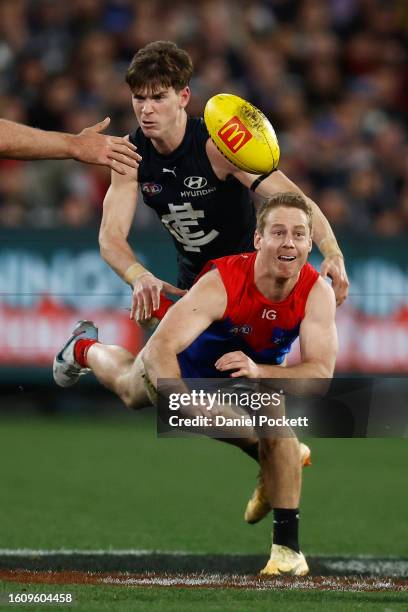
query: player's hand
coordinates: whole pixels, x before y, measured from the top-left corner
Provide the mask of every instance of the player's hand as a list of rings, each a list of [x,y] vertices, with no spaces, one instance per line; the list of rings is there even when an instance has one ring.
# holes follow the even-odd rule
[[[146,272],[138,277],[133,284],[132,305],[131,307],[130,318],[140,322],[151,318],[153,311],[159,308],[160,302],[160,296],[161,292],[167,293],[179,296],[182,296],[188,292],[178,288],[166,282],[162,281],[149,272]]]
[[[335,294],[337,306],[341,305],[347,297],[349,289],[349,282],[343,259],[340,255],[332,255],[325,258],[322,263],[320,272],[322,277],[326,278],[329,277],[332,281],[332,286]]]
[[[85,128],[84,130],[75,136],[75,159],[87,163],[105,165],[121,174],[126,174],[128,168],[137,169],[142,158],[137,152],[136,147],[129,140],[128,136],[124,137],[118,137],[100,134],[107,128],[110,122],[110,118],[108,117],[102,121],[90,127]]]
[[[236,370],[230,374],[230,377],[235,377],[260,378],[260,373],[258,365],[251,359],[241,351],[234,351],[223,355],[215,364],[216,370],[223,371]]]

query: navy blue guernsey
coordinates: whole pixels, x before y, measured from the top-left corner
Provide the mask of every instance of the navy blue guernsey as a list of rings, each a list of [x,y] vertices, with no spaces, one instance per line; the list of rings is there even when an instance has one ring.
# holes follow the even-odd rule
[[[142,158],[139,168],[139,180],[144,202],[155,211],[172,237],[178,253],[179,275],[178,285],[184,288],[189,288],[204,265],[211,259],[253,250],[253,237],[256,223],[255,210],[249,195],[249,190],[231,175],[224,182],[215,175],[206,153],[206,143],[209,137],[203,119],[188,117],[185,136],[177,149],[167,156],[159,154],[149,139],[144,136],[140,128],[130,135],[130,141],[136,145]]]

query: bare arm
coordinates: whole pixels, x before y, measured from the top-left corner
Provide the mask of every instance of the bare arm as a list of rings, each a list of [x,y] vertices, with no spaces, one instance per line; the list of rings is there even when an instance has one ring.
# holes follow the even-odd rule
[[[104,121],[85,129],[79,134],[72,134],[42,130],[5,120],[0,120],[0,157],[29,160],[52,159],[75,159],[79,161],[109,166],[116,171],[122,174],[126,173],[126,167],[136,168],[140,157],[136,151],[136,147],[126,138],[116,137],[100,134],[109,124],[111,120],[107,117]]]
[[[99,236],[100,251],[103,258],[116,273],[124,280],[126,272],[132,264],[136,264],[136,258],[128,242],[128,236],[136,209],[138,189],[137,173],[133,172],[123,175],[112,172],[111,177],[111,184],[103,201],[103,212]]]
[[[132,301],[130,318],[134,318],[138,321],[151,318],[151,312],[159,307],[161,291],[183,296],[185,292],[157,278],[138,261],[128,241],[128,236],[136,209],[138,191],[137,170],[130,169],[124,176],[112,171],[111,184],[105,197],[103,205],[103,214],[99,236],[100,251],[103,258],[118,275],[132,287]]]
[[[216,366],[220,371],[236,370],[229,376],[234,377],[244,376],[252,378],[303,379],[315,378],[330,379],[333,374],[338,345],[335,321],[335,300],[332,288],[320,277],[315,284],[309,295],[306,306],[305,316],[301,324],[299,337],[301,354],[301,363],[293,366],[287,367],[272,365],[256,364],[243,353],[235,352],[225,354],[217,361]]]
[[[225,311],[227,303],[227,295],[219,274],[217,270],[211,270],[200,279],[183,298],[169,310],[157,329],[146,345],[143,354],[143,359],[147,373],[152,382],[156,387],[158,378],[170,378],[174,379],[180,377],[180,371],[177,359],[177,355],[193,342],[213,321],[221,319]]]
[[[301,324],[299,338],[300,342],[301,364],[290,368],[293,375],[300,377],[331,378],[333,375],[338,348],[338,341],[335,320],[335,299],[332,288],[321,278],[319,278],[310,293],[306,305],[305,316]],[[295,371],[295,368],[303,368],[303,372]]]
[[[316,203],[305,195],[297,185],[281,172],[277,170],[261,181],[256,189],[256,193],[264,197],[268,197],[276,193],[288,191],[298,193],[304,197],[312,208],[313,216],[313,240],[324,258],[321,268],[321,273],[324,277],[329,276],[333,281],[333,288],[335,293],[338,306],[347,298],[349,283],[344,264],[344,259],[330,224]],[[248,188],[252,186],[257,176],[238,169],[221,154],[210,139],[206,146],[207,154],[215,172],[219,178],[225,179],[230,173]]]

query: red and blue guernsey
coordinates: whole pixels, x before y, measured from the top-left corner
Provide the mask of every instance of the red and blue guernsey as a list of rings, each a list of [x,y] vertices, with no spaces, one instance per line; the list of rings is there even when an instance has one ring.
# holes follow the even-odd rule
[[[225,372],[219,372],[214,366],[215,362],[226,353],[234,351],[242,351],[256,363],[275,365],[281,364],[289,351],[294,340],[298,337],[301,322],[304,316],[308,296],[319,274],[308,262],[301,269],[298,281],[287,298],[279,302],[270,302],[257,288],[254,281],[254,267],[256,252],[218,258],[207,263],[200,276],[211,269],[217,268],[219,272],[227,293],[227,305],[222,319],[213,323],[186,349],[177,356],[183,378],[216,378],[228,376]]]

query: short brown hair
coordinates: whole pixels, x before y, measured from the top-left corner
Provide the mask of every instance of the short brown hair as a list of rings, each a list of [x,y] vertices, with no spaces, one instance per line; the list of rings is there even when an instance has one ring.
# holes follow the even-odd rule
[[[293,208],[297,208],[303,211],[306,215],[311,235],[312,233],[312,223],[313,215],[311,207],[301,195],[291,192],[280,192],[267,199],[261,206],[257,215],[257,230],[261,235],[265,229],[266,219],[270,211],[280,207]]]
[[[168,41],[155,41],[147,45],[138,51],[133,58],[129,67],[126,73],[126,81],[133,92],[140,92],[147,89],[149,93],[153,93],[164,87],[172,87],[178,92],[189,84],[193,70],[193,65],[190,57],[187,52],[179,48],[175,43]]]

